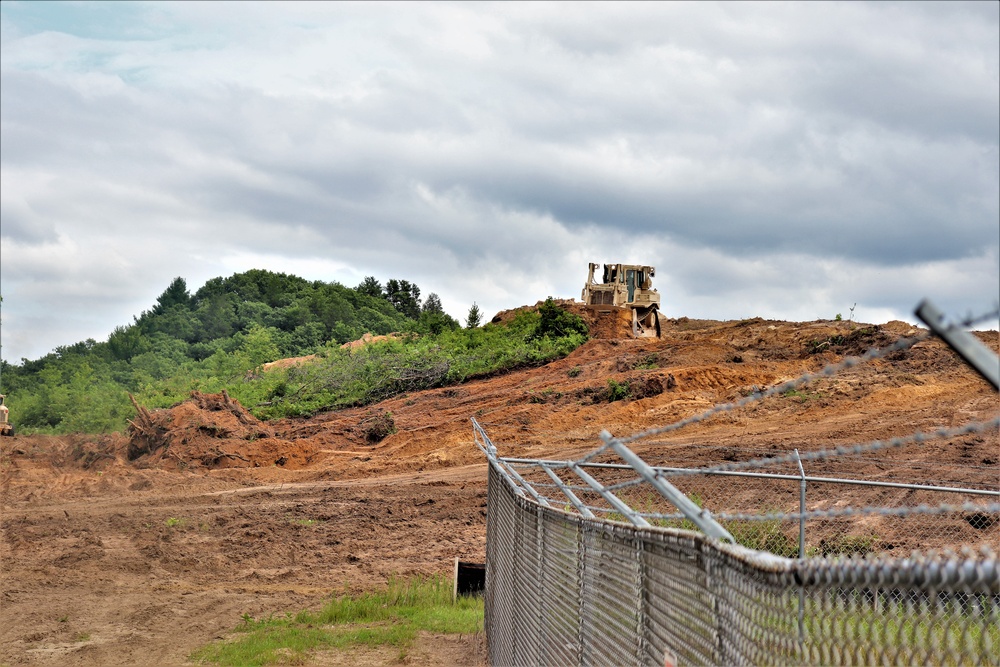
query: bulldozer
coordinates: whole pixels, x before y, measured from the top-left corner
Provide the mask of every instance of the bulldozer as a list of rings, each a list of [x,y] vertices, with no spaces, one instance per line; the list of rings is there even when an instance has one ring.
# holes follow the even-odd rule
[[[11,436],[15,435],[14,425],[9,422],[9,410],[4,403],[7,396],[0,394],[0,436]]]
[[[582,300],[587,307],[599,313],[610,312],[614,309],[627,308],[631,310],[633,336],[637,338],[658,338],[662,335],[658,312],[660,304],[660,295],[652,286],[652,279],[655,275],[655,268],[650,266],[623,264],[604,264],[601,282],[595,282],[595,272],[601,264],[589,263],[588,278],[582,292]]]

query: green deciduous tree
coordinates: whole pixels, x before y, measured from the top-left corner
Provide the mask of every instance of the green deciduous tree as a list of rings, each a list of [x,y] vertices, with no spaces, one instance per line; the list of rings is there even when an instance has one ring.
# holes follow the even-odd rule
[[[539,322],[532,336],[533,338],[552,337],[556,338],[574,335],[581,335],[586,338],[589,334],[587,326],[581,317],[565,310],[556,305],[552,297],[548,297],[539,308]]]
[[[107,340],[108,348],[114,358],[123,361],[129,361],[135,356],[147,351],[150,345],[149,341],[143,334],[140,327],[134,325],[129,327],[117,326]]]
[[[231,296],[225,293],[218,293],[203,300],[197,312],[200,323],[198,339],[204,341],[231,336],[234,332],[238,320]]]
[[[439,334],[446,330],[460,328],[459,323],[447,314],[442,311],[425,311],[421,313],[417,326],[417,330],[422,333],[428,333],[434,335]]]

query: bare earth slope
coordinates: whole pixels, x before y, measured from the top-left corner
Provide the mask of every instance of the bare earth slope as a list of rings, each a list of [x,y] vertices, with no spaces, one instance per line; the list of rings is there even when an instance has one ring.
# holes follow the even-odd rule
[[[151,413],[143,437],[25,436],[1,439],[0,664],[77,665],[185,664],[190,651],[230,631],[244,614],[258,616],[320,606],[332,593],[380,585],[389,575],[448,573],[453,558],[484,559],[486,467],[472,441],[471,416],[484,425],[504,455],[566,458],[592,449],[602,428],[621,435],[665,424],[894,340],[916,332],[902,322],[867,328],[846,323],[718,322],[666,320],[662,340],[627,340],[617,322],[592,322],[596,337],[566,358],[542,367],[398,397],[375,406],[261,424],[225,396],[198,396],[167,413]],[[652,462],[685,466],[861,442],[995,417],[998,395],[940,342],[930,339],[905,352],[820,381],[797,395],[774,398],[636,446]],[[987,488],[1000,487],[1000,445],[996,431],[934,444],[878,466],[852,471],[856,476],[945,481]],[[411,654],[411,664],[475,663],[482,658],[468,642],[429,639]],[[390,411],[399,430],[375,445],[366,440],[366,423]],[[608,379],[629,383],[638,398],[608,403]],[[996,351],[997,333],[980,335]]]

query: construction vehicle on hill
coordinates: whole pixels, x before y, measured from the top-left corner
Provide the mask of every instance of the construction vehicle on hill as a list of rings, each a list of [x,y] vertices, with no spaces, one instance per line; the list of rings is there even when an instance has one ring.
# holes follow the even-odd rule
[[[655,268],[650,266],[623,264],[605,264],[601,282],[595,282],[595,270],[601,265],[590,262],[588,278],[582,293],[582,300],[585,306],[598,312],[610,312],[614,309],[627,308],[631,310],[633,336],[638,338],[661,337],[661,328],[658,312],[660,304],[660,295],[652,286],[651,278],[655,276]]]
[[[13,424],[9,423],[9,410],[4,403],[7,396],[0,394],[0,436],[12,436],[16,433]]]

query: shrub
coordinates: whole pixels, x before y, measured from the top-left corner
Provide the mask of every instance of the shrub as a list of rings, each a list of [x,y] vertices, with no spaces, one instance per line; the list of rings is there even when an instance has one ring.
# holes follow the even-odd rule
[[[630,385],[627,381],[620,383],[612,379],[608,379],[608,402],[613,402],[621,400],[625,400],[629,398],[631,394],[630,389]]]
[[[391,412],[387,412],[370,417],[362,421],[366,440],[374,444],[379,442],[397,431]]]
[[[556,305],[552,297],[548,297],[538,309],[540,319],[535,331],[531,334],[532,339],[547,337],[555,338],[576,335],[580,335],[586,338],[589,334],[587,326],[581,317],[565,310]]]
[[[822,556],[850,556],[857,555],[864,556],[875,551],[880,538],[873,533],[868,535],[838,535],[828,539],[820,539],[819,552]]]

